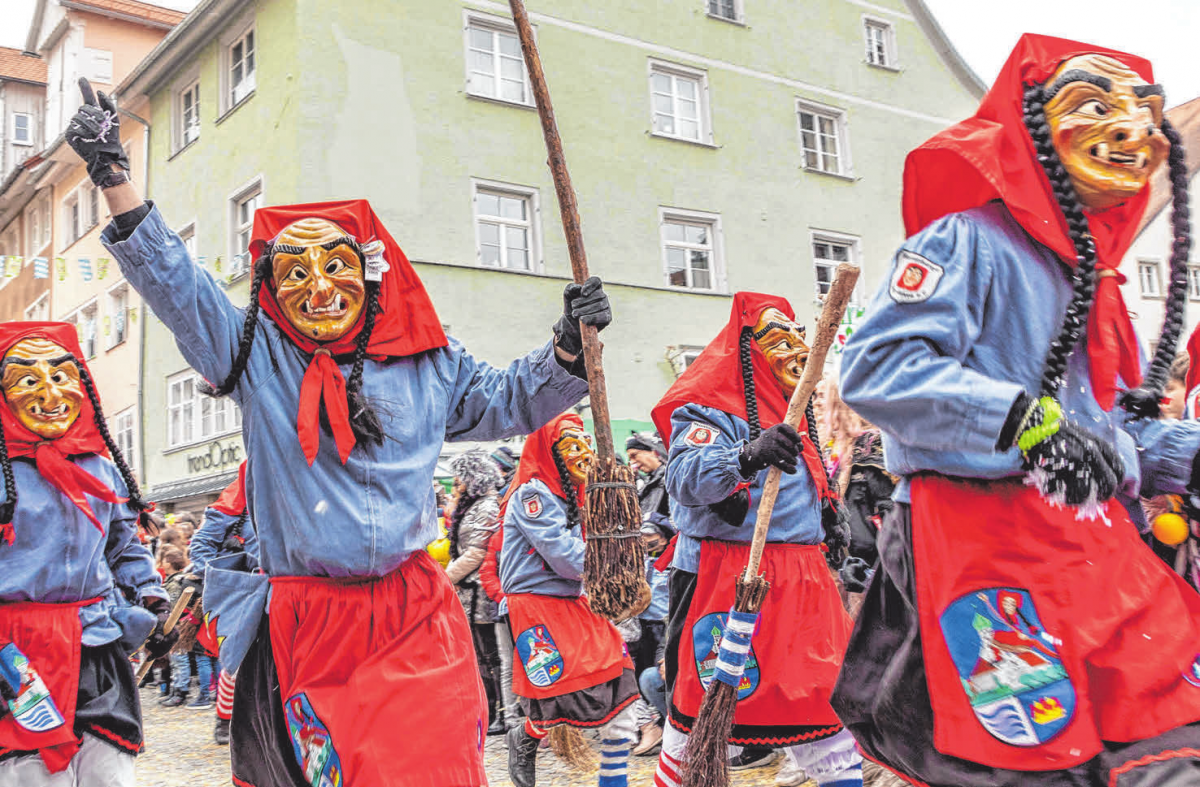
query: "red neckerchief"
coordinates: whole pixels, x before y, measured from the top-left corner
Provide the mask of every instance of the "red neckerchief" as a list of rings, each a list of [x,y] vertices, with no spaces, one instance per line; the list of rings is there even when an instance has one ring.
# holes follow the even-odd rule
[[[367,349],[368,356],[375,360],[409,356],[447,345],[447,340],[430,299],[409,260],[364,199],[262,208],[255,213],[250,252],[256,259],[264,253],[268,245],[290,224],[304,218],[321,218],[337,224],[362,246],[377,240],[384,244],[384,259],[389,268],[382,276],[378,313]],[[364,319],[360,318],[347,334],[333,342],[317,342],[297,331],[283,314],[276,299],[273,286],[269,282],[260,290],[259,305],[290,340],[303,351],[313,354],[301,385],[297,430],[303,451],[310,466],[315,459],[320,440],[320,415],[322,402],[338,448],[339,457],[344,465],[355,444],[345,397],[345,380],[333,357],[352,354]]]
[[[10,458],[32,457],[41,476],[74,503],[102,534],[106,527],[98,520],[87,499],[87,495],[112,504],[124,503],[128,499],[118,495],[101,481],[71,461],[69,457],[92,454],[107,455],[107,447],[96,426],[93,407],[85,392],[78,417],[63,436],[54,440],[46,440],[24,427],[6,404],[0,407],[0,420],[3,424],[6,447]],[[45,322],[12,322],[0,324],[0,359],[18,342],[30,338],[43,338],[61,346],[74,355],[76,363],[82,368],[86,368],[78,341],[76,327],[67,323]],[[10,523],[0,526],[0,538],[10,544],[14,541],[14,531]]]
[[[568,494],[563,488],[553,456],[553,447],[565,429],[570,428],[581,432],[585,431],[581,417],[571,411],[559,415],[528,437],[522,450],[519,465],[500,506],[500,518],[502,522],[509,500],[518,488],[535,478],[545,484],[554,495],[565,501]],[[584,503],[584,489],[581,483],[573,489],[578,504],[582,507]]]
[[[1023,91],[1026,83],[1044,83],[1064,61],[1079,55],[1098,54],[1116,58],[1148,82],[1154,82],[1150,63],[1139,57],[1105,48],[1052,37],[1027,34],[1021,38],[974,116],[938,134],[907,155],[904,176],[903,213],[907,234],[911,236],[942,216],[974,208],[996,199],[1002,200],[1014,218],[1033,238],[1073,266],[1076,256],[1065,221],[1023,122]],[[1104,211],[1087,213],[1090,231],[1096,246],[1099,275],[1094,302],[1090,311],[1087,338],[1091,384],[1098,403],[1109,411],[1115,402],[1118,375],[1129,388],[1141,384],[1141,363],[1136,337],[1119,286],[1125,279],[1116,269],[1134,239],[1149,198],[1148,186],[1127,202]]]
[[[734,296],[731,316],[728,323],[670,388],[652,411],[652,418],[660,435],[671,439],[671,417],[675,410],[687,404],[711,407],[748,421],[741,367],[739,340],[743,328],[754,326],[765,309],[774,307],[794,321],[794,311],[786,299],[776,296],[740,291]],[[765,429],[783,422],[789,403],[756,342],[751,341],[751,354],[760,427]],[[821,455],[808,436],[806,419],[802,419],[798,430],[803,444],[802,457],[822,500],[833,498]]]
[[[230,516],[239,516],[246,511],[245,480],[247,462],[243,461],[239,466],[238,477],[230,484],[226,488],[215,502],[208,507]]]

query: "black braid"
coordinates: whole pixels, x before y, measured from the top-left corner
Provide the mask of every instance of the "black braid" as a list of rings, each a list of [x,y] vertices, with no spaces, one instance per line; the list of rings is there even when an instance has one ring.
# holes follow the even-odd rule
[[[551,451],[559,476],[560,483],[566,499],[565,503],[567,511],[568,529],[572,529],[580,524],[580,515],[574,481],[568,471],[565,461],[556,447],[552,447]]]
[[[761,424],[758,411],[751,350],[752,327],[743,327],[739,339],[739,350],[749,433],[749,439],[753,442],[761,433]]]
[[[3,424],[0,420],[0,467],[3,473],[5,492],[5,500],[0,505],[0,524],[8,524],[12,522],[15,512],[18,496],[13,470],[7,447]]]
[[[139,486],[123,455],[110,434],[101,406],[94,382],[85,366],[81,362],[77,366],[84,388],[93,408],[94,422],[127,488],[129,507],[140,513],[150,510],[151,506],[142,499]]]
[[[1185,323],[1188,294],[1188,261],[1191,243],[1190,232],[1190,212],[1188,196],[1188,177],[1182,140],[1176,129],[1165,118],[1160,129],[1170,144],[1168,164],[1172,193],[1171,223],[1173,239],[1170,261],[1170,279],[1165,307],[1164,321],[1157,347],[1142,385],[1138,388],[1127,392],[1121,399],[1122,406],[1137,418],[1157,418],[1161,415],[1160,408],[1170,370]]]
[[[244,510],[240,516],[235,521],[228,531],[226,536],[241,537],[246,522],[248,518],[248,510]]]
[[[1025,86],[1024,105],[1024,123],[1034,142],[1038,158],[1048,179],[1068,228],[1068,232],[1076,253],[1076,263],[1072,272],[1072,296],[1065,313],[1059,334],[1051,343],[1045,362],[1040,392],[1042,396],[1054,397],[1063,384],[1069,355],[1082,337],[1093,301],[1096,287],[1096,253],[1089,229],[1088,221],[1068,173],[1059,158],[1053,144],[1050,127],[1044,111],[1044,90],[1039,84]]]
[[[254,263],[249,302],[247,307],[237,354],[229,374],[219,385],[212,389],[206,384],[201,385],[202,392],[214,396],[226,396],[234,390],[247,365],[253,344],[260,309],[259,296],[262,286],[272,272],[270,255],[260,256]]]
[[[356,338],[352,370],[346,386],[348,408],[350,413],[351,426],[357,441],[378,444],[382,444],[384,436],[382,425],[377,414],[361,391],[364,364],[369,343],[380,307],[379,302],[380,282],[368,281],[366,285],[366,311],[362,328]]]

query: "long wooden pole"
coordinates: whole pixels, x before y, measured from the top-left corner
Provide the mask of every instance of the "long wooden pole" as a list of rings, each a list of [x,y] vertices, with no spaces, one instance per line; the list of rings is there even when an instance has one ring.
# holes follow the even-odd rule
[[[574,279],[580,285],[589,277],[588,267],[575,194],[567,167],[546,80],[528,16],[522,0],[509,0],[520,41],[548,152],[548,160],[555,186]],[[581,324],[582,342],[598,456],[602,460],[614,460],[615,453],[602,360],[602,348],[595,326]]]
[[[842,262],[836,269],[836,277],[827,295],[817,325],[815,338],[801,378],[790,399],[784,422],[797,429],[804,414],[808,401],[821,377],[827,353],[832,345],[860,273],[858,267]],[[773,466],[768,473],[757,511],[756,523],[749,557],[744,576],[746,582],[757,576],[774,507],[779,491],[781,471]]]
[[[169,635],[188,606],[195,591],[191,586],[183,589],[182,593],[173,606],[163,627],[163,636]],[[136,675],[136,682],[140,683],[142,678],[149,672],[154,660],[147,657],[143,662]]]

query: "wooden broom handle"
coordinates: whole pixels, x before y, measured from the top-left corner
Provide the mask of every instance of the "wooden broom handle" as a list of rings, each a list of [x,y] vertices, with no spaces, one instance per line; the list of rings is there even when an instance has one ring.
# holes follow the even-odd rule
[[[837,268],[835,279],[825,299],[823,308],[817,323],[815,338],[801,378],[790,399],[784,422],[794,428],[798,428],[812,394],[822,375],[826,356],[837,334],[838,329],[859,277],[860,269],[847,263],[840,263]],[[770,467],[758,507],[754,534],[744,578],[747,582],[757,576],[775,503],[778,495],[782,472],[776,467]]]
[[[520,41],[548,152],[548,162],[554,182],[570,259],[574,281],[581,284],[589,277],[588,267],[575,194],[568,170],[544,73],[529,19],[522,0],[509,0]],[[598,458],[610,461],[615,459],[615,453],[602,359],[602,348],[595,326],[580,324],[584,361],[588,379],[590,400]]]
[[[194,587],[186,587],[173,606],[167,619],[164,623],[163,634],[167,635],[173,630],[179,619],[187,608],[191,599],[195,592]],[[136,683],[140,683],[150,669],[155,660],[146,657],[136,674]]]

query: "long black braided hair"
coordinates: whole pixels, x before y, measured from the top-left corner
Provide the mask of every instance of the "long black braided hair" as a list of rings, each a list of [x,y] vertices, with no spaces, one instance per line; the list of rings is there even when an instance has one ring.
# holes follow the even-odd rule
[[[1082,204],[1053,144],[1050,126],[1045,114],[1045,90],[1035,83],[1025,86],[1023,104],[1025,125],[1034,143],[1038,158],[1068,227],[1068,232],[1076,253],[1076,263],[1071,272],[1072,294],[1059,333],[1051,343],[1044,365],[1040,395],[1055,397],[1064,381],[1068,357],[1083,335],[1097,287],[1096,252]],[[1136,417],[1156,417],[1183,327],[1187,298],[1188,255],[1190,248],[1190,227],[1187,188],[1188,179],[1180,136],[1165,118],[1160,129],[1170,143],[1168,161],[1172,192],[1171,224],[1174,237],[1170,261],[1170,277],[1163,329],[1158,346],[1143,384],[1122,396],[1121,405]]]
[[[552,445],[551,453],[558,472],[560,483],[565,496],[568,529],[573,529],[579,525],[581,520],[577,497],[574,492],[575,483],[570,475],[565,461],[557,447]]]
[[[346,393],[351,427],[357,441],[381,445],[384,437],[382,424],[377,414],[362,391],[363,368],[370,340],[381,308],[379,302],[381,283],[376,281],[365,281],[366,301],[362,327],[355,340],[351,373],[346,383]],[[237,353],[229,374],[210,394],[224,397],[233,391],[244,372],[248,362],[260,313],[259,297],[263,286],[272,275],[272,250],[269,246],[265,253],[254,262],[250,293],[250,300],[246,311]],[[360,246],[352,244],[364,271],[366,267],[365,257]]]

